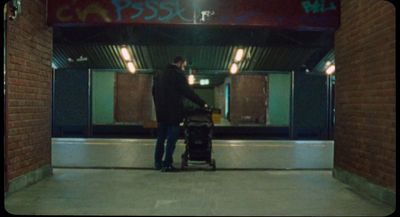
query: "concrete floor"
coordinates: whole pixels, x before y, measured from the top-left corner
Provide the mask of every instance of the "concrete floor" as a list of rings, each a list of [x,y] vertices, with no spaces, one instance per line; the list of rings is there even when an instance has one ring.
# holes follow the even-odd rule
[[[385,216],[391,213],[393,209],[372,199],[365,198],[352,191],[349,187],[334,179],[329,171],[207,171],[202,170],[171,173],[162,173],[158,171],[149,170],[79,169],[54,169],[54,175],[40,182],[11,195],[5,201],[6,210],[13,214],[54,215],[171,215],[222,215],[235,216],[239,215],[284,216],[290,215],[303,216]]]
[[[152,161],[148,162],[150,158],[140,155],[152,153],[154,141],[138,140],[108,140],[64,139],[53,141],[53,165],[85,167],[87,169],[66,169],[57,168],[53,170],[53,176],[7,196],[5,203],[6,210],[13,214],[55,215],[178,215],[281,216],[387,216],[395,210],[391,207],[373,199],[362,196],[355,192],[348,186],[334,179],[325,161],[332,161],[333,144],[315,141],[292,142],[288,141],[237,141],[215,142],[215,157],[217,161],[217,171],[197,170],[195,169],[173,173],[163,173],[149,169],[152,165]],[[248,170],[233,170],[235,166],[229,164],[233,162],[246,163]],[[107,169],[92,169],[99,165]],[[138,169],[120,169],[131,166]],[[178,145],[177,149],[183,149],[183,145]],[[256,158],[253,160],[245,159],[249,157]],[[143,157],[137,161],[131,159]],[[263,168],[268,170],[250,170]],[[296,170],[287,170],[283,168],[291,168]]]

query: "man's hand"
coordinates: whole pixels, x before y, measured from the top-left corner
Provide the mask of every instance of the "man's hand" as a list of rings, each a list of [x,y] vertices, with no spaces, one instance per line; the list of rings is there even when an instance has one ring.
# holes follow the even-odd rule
[[[211,112],[211,109],[208,104],[205,104],[204,106],[204,110],[210,112]]]

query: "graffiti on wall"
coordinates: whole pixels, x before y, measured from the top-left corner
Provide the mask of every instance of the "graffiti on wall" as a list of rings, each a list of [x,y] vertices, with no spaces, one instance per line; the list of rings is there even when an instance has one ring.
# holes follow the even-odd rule
[[[168,21],[174,18],[177,18],[184,22],[192,22],[194,17],[185,17],[184,12],[187,11],[191,12],[197,8],[192,8],[188,9],[181,5],[179,0],[169,0],[165,1],[153,0],[147,0],[143,2],[137,2],[129,0],[119,1],[121,0],[112,0],[112,2],[115,7],[116,16],[118,21],[122,21],[122,13],[126,10],[132,13],[129,15],[131,20],[135,20],[137,18],[142,17],[146,21],[153,20],[155,19],[161,21]],[[143,16],[144,14],[148,14],[147,16]]]
[[[66,4],[59,7],[56,12],[56,15],[59,20],[65,22],[72,21],[75,15],[81,22],[85,22],[89,14],[90,15],[95,15],[99,17],[104,21],[107,22],[111,22],[112,20],[108,13],[108,10],[104,8],[99,4],[95,2],[89,4],[82,8],[78,3],[77,5],[77,0],[73,0],[71,4]]]
[[[336,4],[333,2],[331,2],[327,3],[326,0],[314,0],[314,2],[313,2],[310,0],[305,0],[307,1],[302,1],[301,3],[304,10],[307,14],[311,13],[315,14],[320,13],[324,13],[328,11],[335,10],[336,10]]]
[[[196,24],[233,25],[279,26],[289,28],[337,28],[339,21],[339,8],[340,0],[239,0],[127,0],[48,0],[48,18],[49,24],[88,24],[115,23],[136,24],[145,23]]]

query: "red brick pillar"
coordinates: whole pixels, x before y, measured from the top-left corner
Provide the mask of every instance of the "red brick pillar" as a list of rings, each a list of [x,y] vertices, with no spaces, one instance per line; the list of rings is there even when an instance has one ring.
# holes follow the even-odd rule
[[[26,185],[36,181],[41,177],[51,173],[51,95],[52,70],[51,68],[52,48],[52,28],[46,25],[46,0],[26,0],[22,2],[22,14],[18,15],[16,19],[7,21],[6,60],[6,127],[5,131],[6,135],[7,174],[8,182],[10,183],[9,190],[13,191]]]
[[[335,35],[336,69],[336,113],[334,165],[336,177],[341,177],[340,171],[344,171],[359,179],[395,192],[396,186],[396,131],[395,126],[396,122],[395,103],[396,94],[395,71],[395,8],[390,2],[381,0],[341,0],[341,25]],[[361,183],[349,183],[357,187]],[[364,192],[369,190],[365,187]]]

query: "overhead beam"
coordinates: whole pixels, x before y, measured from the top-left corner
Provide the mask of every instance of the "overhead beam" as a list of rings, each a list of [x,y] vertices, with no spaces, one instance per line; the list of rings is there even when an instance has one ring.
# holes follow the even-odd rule
[[[236,75],[257,75],[266,74],[264,75],[273,74],[287,74],[291,72],[288,70],[280,70],[282,71],[276,70],[272,71],[266,70],[242,70]],[[200,76],[206,76],[212,75],[216,76],[231,75],[229,71],[230,70],[197,70],[195,75]],[[103,71],[110,72],[110,71],[128,73],[128,70],[125,68],[115,68],[103,69],[105,68],[97,69],[93,68],[92,71],[97,72]],[[163,70],[161,69],[137,69],[136,73],[147,74],[152,74],[156,71],[159,70]],[[188,72],[185,73],[188,74]]]
[[[48,0],[48,24],[53,26],[58,25],[98,25],[121,24],[156,24],[179,25],[206,25],[229,26],[257,26],[287,29],[320,31],[321,30],[335,30],[339,27],[340,0],[237,0],[95,0]]]
[[[88,27],[57,27],[53,28],[55,44],[73,45],[90,44],[102,45],[107,44],[118,44],[151,45],[208,45],[229,46],[233,45],[252,46],[285,47],[299,47],[310,48],[333,47],[334,32],[326,32],[283,30],[273,30],[257,27],[241,27],[235,28],[200,26],[182,26],[171,28],[164,26],[123,26],[111,26],[99,27],[92,26]]]

